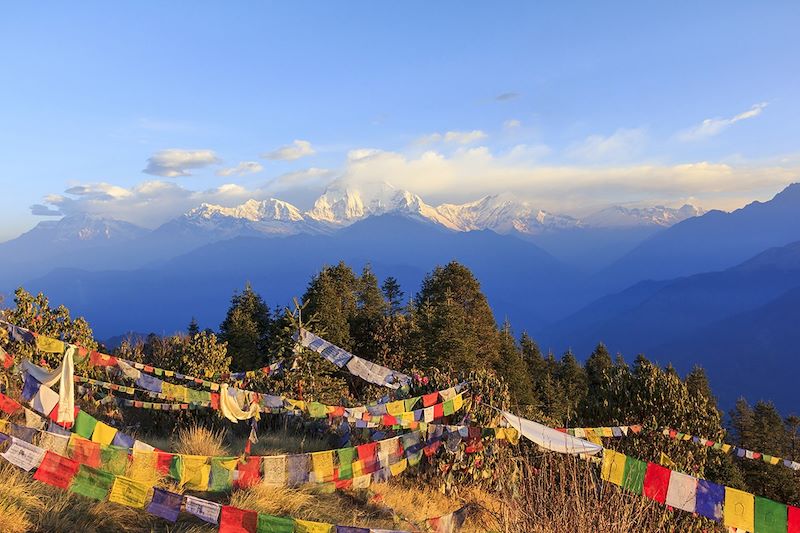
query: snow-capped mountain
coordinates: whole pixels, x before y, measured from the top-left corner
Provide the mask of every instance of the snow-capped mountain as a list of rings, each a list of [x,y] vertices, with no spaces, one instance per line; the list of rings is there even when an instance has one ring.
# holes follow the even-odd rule
[[[690,218],[703,215],[705,211],[701,208],[688,204],[677,209],[660,206],[637,208],[630,208],[622,206],[612,206],[596,212],[584,218],[583,222],[587,225],[593,227],[622,227],[645,226],[657,226],[668,227]]]
[[[50,244],[78,244],[82,246],[113,242],[121,242],[133,239],[146,234],[148,230],[127,222],[86,214],[68,215],[58,220],[42,221],[29,231],[22,235],[17,239],[28,242],[46,242]]]
[[[459,228],[454,226],[433,207],[427,204],[418,196],[408,191],[397,189],[386,182],[357,188],[338,183],[331,186],[316,200],[312,209],[307,212],[306,216],[314,220],[340,226],[349,224],[366,217],[391,213],[400,214],[423,220],[428,220],[455,230]]]
[[[476,201],[458,205],[454,204],[441,204],[436,208],[436,212],[447,220],[451,227],[460,231],[468,231],[488,229],[503,234],[514,232],[526,234],[535,234],[550,230],[554,230],[581,227],[582,223],[577,219],[564,215],[558,215],[533,207],[529,202],[515,200],[497,195],[483,197]]]

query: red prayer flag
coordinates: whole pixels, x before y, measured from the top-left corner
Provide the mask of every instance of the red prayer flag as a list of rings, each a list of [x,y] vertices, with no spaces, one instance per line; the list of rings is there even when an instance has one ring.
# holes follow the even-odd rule
[[[211,393],[211,408],[214,410],[219,410],[220,408],[220,397],[219,393]]]
[[[352,488],[353,480],[351,479],[347,479],[345,480],[336,480],[335,482],[335,486],[337,490],[348,490]]]
[[[388,426],[392,426],[398,424],[398,423],[397,419],[393,416],[388,414],[384,414],[383,417],[382,421],[383,425]]]
[[[434,419],[438,419],[443,417],[444,416],[443,409],[443,403],[438,403],[434,405]]]
[[[237,488],[245,488],[250,487],[258,483],[261,477],[261,458],[258,456],[251,456],[247,458],[245,462],[240,461],[237,466],[238,477],[236,482]]]
[[[8,352],[4,353],[0,351],[0,355],[2,355],[3,365],[4,368],[7,369],[14,365],[14,359],[12,355],[7,353]]]
[[[169,475],[174,455],[172,454],[160,451],[157,451],[156,454],[157,460],[156,465],[158,472],[164,475]]]
[[[439,396],[439,392],[435,392],[422,396],[423,406],[428,407],[437,403]]]
[[[254,511],[240,509],[230,506],[223,506],[221,512],[219,533],[256,533],[258,524],[258,513]]]
[[[668,468],[652,463],[648,463],[647,469],[645,474],[643,488],[645,496],[658,502],[665,503],[671,472]]]
[[[67,489],[80,466],[77,462],[47,450],[42,461],[33,477],[39,481],[64,489]]]
[[[95,468],[99,468],[101,464],[101,451],[100,444],[83,438],[73,438],[70,443],[69,450],[70,458],[77,463],[86,465]]]
[[[441,440],[437,440],[423,449],[426,456],[429,457],[435,454],[436,452],[442,444]]]
[[[345,408],[342,406],[335,406],[333,412],[329,413],[330,416],[335,417],[340,417],[344,416],[345,412]]]
[[[359,460],[363,463],[363,474],[371,473],[377,470],[377,442],[373,442],[357,446],[356,448]]]
[[[117,366],[117,360],[115,357],[102,354],[96,351],[92,351],[89,356],[90,360],[90,364],[94,366]]]
[[[792,506],[788,506],[788,514],[787,533],[800,533],[800,508]]]
[[[0,409],[8,414],[13,414],[21,408],[21,406],[18,402],[2,393],[0,393]]]

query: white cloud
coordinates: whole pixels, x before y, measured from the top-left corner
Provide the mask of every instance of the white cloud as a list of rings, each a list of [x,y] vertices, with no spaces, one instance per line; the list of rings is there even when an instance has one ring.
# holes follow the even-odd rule
[[[145,173],[165,177],[179,177],[192,175],[187,170],[206,167],[220,162],[213,150],[196,150],[166,149],[155,153],[147,160],[149,165],[142,171]]]
[[[609,136],[591,135],[582,142],[571,146],[567,151],[568,155],[574,158],[590,161],[602,161],[631,159],[640,153],[646,141],[646,131],[642,128],[635,128],[631,129],[621,128]]]
[[[215,175],[224,177],[242,175],[261,172],[264,168],[260,163],[252,161],[244,161],[233,167],[223,168],[217,171]]]
[[[467,145],[486,138],[487,134],[480,130],[474,130],[470,131],[448,131],[444,133],[434,133],[418,138],[416,144],[422,145],[440,143]]]
[[[310,142],[303,140],[294,140],[292,144],[284,146],[272,151],[261,154],[261,157],[270,160],[281,160],[290,161],[299,159],[303,157],[313,155],[315,151]]]
[[[504,121],[503,125],[504,129],[509,130],[517,129],[521,127],[521,121],[517,119],[510,119],[505,121]]]
[[[762,102],[754,105],[748,110],[728,118],[717,118],[705,119],[702,123],[677,134],[678,139],[685,142],[700,141],[717,135],[729,127],[737,122],[755,117],[761,114],[763,110],[767,107],[768,103]]]

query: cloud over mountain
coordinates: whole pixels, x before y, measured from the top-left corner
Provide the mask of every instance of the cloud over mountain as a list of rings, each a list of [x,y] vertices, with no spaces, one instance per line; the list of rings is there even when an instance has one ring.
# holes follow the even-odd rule
[[[165,149],[157,152],[148,159],[147,167],[142,171],[148,174],[165,177],[182,177],[191,175],[188,171],[191,169],[203,168],[220,162],[213,150],[197,150]]]

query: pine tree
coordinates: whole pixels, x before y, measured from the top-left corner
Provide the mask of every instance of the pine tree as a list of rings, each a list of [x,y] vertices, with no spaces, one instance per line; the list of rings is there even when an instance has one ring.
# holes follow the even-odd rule
[[[369,266],[365,266],[360,277],[356,281],[355,293],[356,299],[356,311],[350,321],[350,327],[354,352],[369,360],[374,360],[382,348],[380,334],[381,327],[386,317],[388,306],[378,285],[378,280]]]
[[[587,394],[579,409],[581,418],[594,425],[604,423],[602,419],[607,415],[602,393],[608,386],[611,377],[614,364],[608,351],[604,344],[600,342],[584,364],[587,382]]]
[[[414,319],[416,343],[426,366],[450,367],[463,371],[489,366],[494,368],[499,356],[497,326],[492,312],[478,282],[468,268],[454,261],[443,267],[438,267],[426,277],[419,292],[414,299]]]
[[[531,405],[535,403],[532,384],[528,376],[527,369],[520,350],[511,331],[510,323],[506,321],[501,328],[499,346],[499,359],[496,368],[497,374],[506,380],[513,401],[518,405]]]
[[[400,285],[396,278],[390,276],[385,279],[381,287],[385,299],[387,303],[387,310],[390,316],[397,316],[403,309],[403,301],[404,293],[401,289]]]
[[[357,279],[352,269],[343,262],[335,266],[323,268],[321,272],[313,277],[303,297],[303,301],[307,304],[306,312],[309,316],[313,316],[319,328],[327,340],[347,350],[353,350],[350,327],[350,322],[355,315],[357,307]]]
[[[571,350],[568,350],[562,357],[557,369],[556,378],[558,385],[564,396],[563,408],[563,412],[558,413],[558,418],[566,422],[570,422],[576,419],[578,411],[578,407],[584,400],[587,394],[587,378],[584,369],[578,362]]]
[[[193,336],[199,333],[200,329],[197,321],[195,317],[192,317],[187,329],[187,332],[189,336]]]
[[[271,319],[269,309],[261,297],[253,289],[251,285],[247,283],[242,293],[235,292],[231,300],[231,304],[226,316],[220,327],[220,339],[227,344],[228,352],[232,359],[231,368],[235,371],[252,370],[260,367],[267,363],[270,357],[268,351],[270,343]]]

